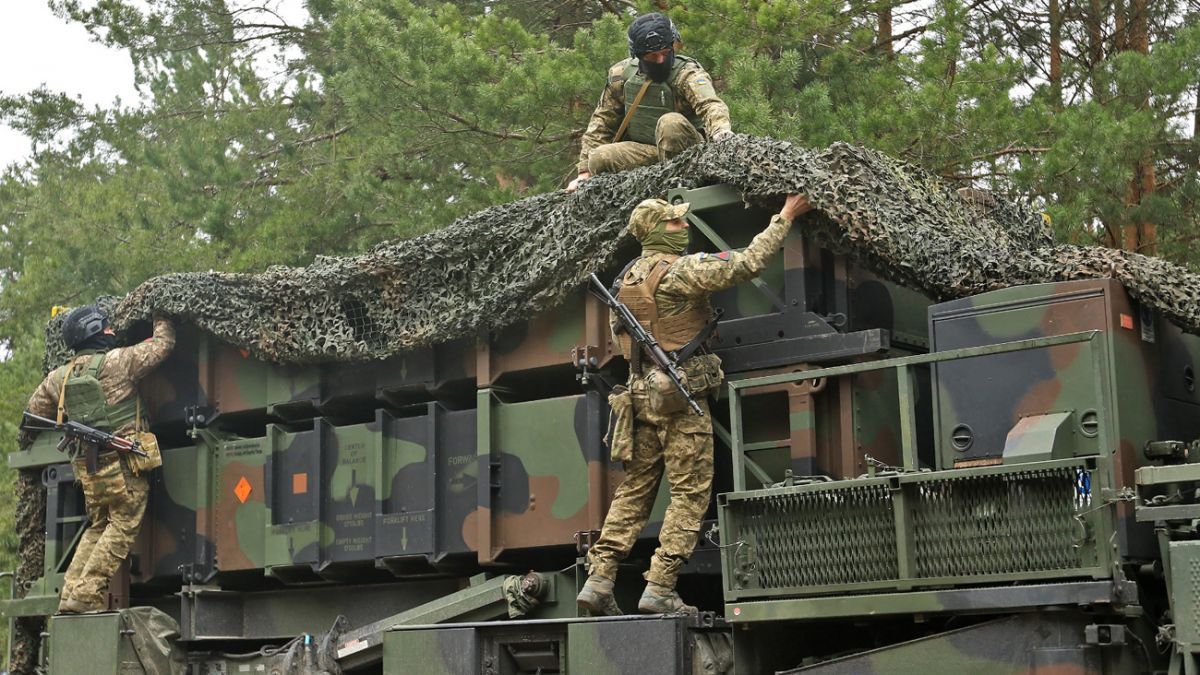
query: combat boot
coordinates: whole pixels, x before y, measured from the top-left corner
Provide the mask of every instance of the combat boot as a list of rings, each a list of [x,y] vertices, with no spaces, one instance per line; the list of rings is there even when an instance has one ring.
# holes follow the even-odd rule
[[[577,597],[577,603],[578,607],[589,612],[594,616],[619,616],[623,614],[615,599],[613,593],[614,581],[595,575],[590,575]]]
[[[696,607],[684,603],[675,589],[666,587],[649,581],[638,603],[638,611],[644,614],[696,614],[698,611]]]

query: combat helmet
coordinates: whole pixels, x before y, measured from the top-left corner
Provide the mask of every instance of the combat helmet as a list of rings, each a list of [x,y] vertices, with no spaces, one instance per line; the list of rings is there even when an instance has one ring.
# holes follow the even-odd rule
[[[69,348],[77,350],[91,338],[103,332],[109,325],[107,314],[98,305],[86,305],[72,309],[65,317],[62,328],[64,341]]]
[[[637,17],[630,26],[627,33],[629,50],[631,57],[638,58],[645,54],[662,50],[673,48],[676,42],[681,42],[680,34],[673,22],[666,15],[659,13],[649,13]]]

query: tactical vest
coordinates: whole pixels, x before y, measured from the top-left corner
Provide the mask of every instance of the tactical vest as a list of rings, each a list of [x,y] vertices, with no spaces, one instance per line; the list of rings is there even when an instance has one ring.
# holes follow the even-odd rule
[[[685,100],[674,91],[673,86],[679,72],[686,64],[695,63],[694,59],[684,56],[676,55],[670,75],[665,83],[659,83],[651,81],[647,91],[629,123],[625,136],[622,140],[629,140],[644,144],[655,145],[656,141],[655,133],[658,120],[667,113],[678,112],[684,114],[703,136],[703,123],[693,110],[684,111]],[[626,111],[633,104],[639,91],[646,79],[638,70],[638,59],[631,59],[623,73],[624,84],[623,88]]]
[[[139,396],[135,395],[117,403],[108,404],[99,377],[106,355],[101,353],[77,358],[62,368],[63,385],[60,393],[62,406],[69,419],[103,431],[111,432],[134,423],[139,411]]]
[[[699,306],[693,306],[680,314],[668,317],[660,317],[655,296],[660,283],[672,264],[681,256],[661,253],[653,256],[653,266],[634,264],[624,276],[617,296],[618,300],[627,306],[638,321],[659,343],[667,353],[680,349],[699,334],[711,317],[711,313],[706,302]],[[634,344],[628,333],[621,331],[617,336],[622,352],[626,359],[632,362]]]

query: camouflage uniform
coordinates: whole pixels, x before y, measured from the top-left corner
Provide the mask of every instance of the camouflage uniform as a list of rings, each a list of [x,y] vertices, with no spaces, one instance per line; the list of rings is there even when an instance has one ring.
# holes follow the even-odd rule
[[[101,453],[96,473],[89,476],[82,456],[73,460],[73,470],[83,486],[86,511],[91,523],[81,539],[66,574],[61,597],[64,602],[70,598],[95,610],[106,608],[104,593],[110,580],[126,557],[140,527],[148,496],[148,483],[145,476],[130,474],[117,453]],[[112,405],[137,395],[136,383],[166,358],[174,346],[175,338],[174,329],[169,320],[159,318],[154,321],[154,336],[139,344],[108,351],[98,377],[107,402]],[[66,367],[53,370],[33,393],[27,409],[35,414],[51,418],[56,416],[63,379],[67,371]],[[113,431],[117,436],[130,437],[134,435],[135,424],[129,423]],[[70,365],[85,364],[96,351],[80,351]]]
[[[632,460],[625,464],[626,476],[617,489],[607,515],[600,538],[588,553],[589,573],[615,581],[618,563],[628,555],[640,530],[646,525],[664,470],[670,485],[670,499],[659,536],[660,547],[655,551],[646,580],[673,589],[679,569],[688,560],[696,544],[699,528],[709,502],[713,469],[712,424],[706,399],[699,403],[706,414],[700,417],[688,409],[668,415],[656,414],[648,408],[645,383],[650,368],[643,377],[631,374],[630,384],[636,416]],[[736,285],[759,275],[782,244],[792,223],[778,214],[746,249],[715,254],[701,253],[678,257],[671,265],[654,294],[660,317],[677,316],[699,305],[707,309],[711,293]],[[658,263],[664,253],[648,253],[634,262],[624,277],[637,276]],[[630,222],[630,231],[636,236],[656,225]],[[700,357],[692,357],[680,366],[689,377]]]
[[[629,58],[615,64],[608,70],[608,81],[582,138],[578,167],[579,172],[603,173],[621,171],[669,159],[706,138],[712,139],[718,132],[731,130],[729,111],[714,89],[711,78],[701,65],[685,57],[677,57],[682,63],[673,73],[668,85],[676,95],[680,111],[662,115],[655,127],[655,145],[628,140],[611,143],[626,114],[625,75],[637,59]],[[688,118],[703,120],[704,136]]]

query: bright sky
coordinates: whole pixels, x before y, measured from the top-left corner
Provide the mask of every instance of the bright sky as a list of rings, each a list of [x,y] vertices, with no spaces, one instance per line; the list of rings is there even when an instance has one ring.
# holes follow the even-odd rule
[[[92,40],[82,25],[57,18],[48,6],[47,0],[0,0],[0,65],[0,94],[9,95],[22,94],[44,85],[50,90],[77,97],[87,106],[109,106],[118,98],[127,105],[136,105],[140,96],[134,87],[133,66],[125,51],[108,48]],[[307,16],[302,0],[229,0],[230,7],[257,10],[243,16],[251,22],[273,23],[282,20],[301,26]],[[20,133],[0,123],[0,169],[29,156],[32,144]],[[280,71],[267,51],[254,60],[267,76]],[[97,0],[83,0],[84,7],[94,5]]]
[[[0,70],[0,93],[7,95],[20,94],[44,85],[53,91],[60,91],[80,98],[86,105],[109,104],[118,97],[123,101],[133,103],[139,97],[133,85],[133,67],[126,53],[92,42],[83,26],[68,23],[54,16],[44,0],[5,0],[0,3],[0,63],[6,64]],[[0,167],[22,160],[30,153],[30,142],[21,133],[0,124]]]

